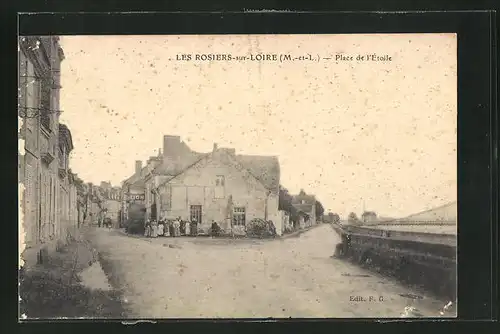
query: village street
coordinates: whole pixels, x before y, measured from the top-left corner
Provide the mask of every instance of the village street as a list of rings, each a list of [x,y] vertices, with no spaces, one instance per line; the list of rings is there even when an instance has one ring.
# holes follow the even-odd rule
[[[404,294],[423,294],[408,289],[388,279],[331,256],[339,238],[326,223],[296,237],[272,240],[235,240],[202,238],[166,238],[148,239],[128,236],[118,230],[94,229],[90,236],[93,246],[100,252],[102,265],[114,288],[122,290],[126,305],[130,310],[130,317],[146,318],[255,317],[263,318],[270,317],[400,317],[406,306],[413,305],[424,316],[439,316],[439,310],[444,306],[443,302],[425,297],[417,300],[408,298]],[[364,297],[364,301],[357,300],[355,296]]]

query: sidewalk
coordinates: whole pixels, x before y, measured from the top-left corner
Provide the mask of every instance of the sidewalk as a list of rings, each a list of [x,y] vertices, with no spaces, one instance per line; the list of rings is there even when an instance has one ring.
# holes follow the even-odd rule
[[[81,231],[78,239],[72,242],[50,257],[48,262],[28,270],[21,270],[19,277],[20,281],[19,293],[20,297],[20,319],[47,318],[77,318],[81,317],[104,318],[112,318],[121,317],[125,311],[122,305],[120,295],[107,284],[107,279],[100,266],[97,253],[90,245],[85,238],[85,231]]]

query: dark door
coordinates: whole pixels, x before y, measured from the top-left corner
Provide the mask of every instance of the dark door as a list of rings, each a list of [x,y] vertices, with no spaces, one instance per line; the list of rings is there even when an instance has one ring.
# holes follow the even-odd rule
[[[199,223],[201,226],[202,220],[202,206],[200,205],[191,205],[190,208],[190,218],[192,222],[195,218],[198,225]]]
[[[151,209],[151,220],[157,220],[157,211],[156,204],[152,204]]]

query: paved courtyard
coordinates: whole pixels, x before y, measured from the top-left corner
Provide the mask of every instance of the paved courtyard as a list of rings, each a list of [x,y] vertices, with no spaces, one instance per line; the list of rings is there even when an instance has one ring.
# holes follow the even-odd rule
[[[427,297],[420,292],[412,291],[389,279],[367,271],[350,263],[331,257],[338,237],[328,225],[321,225],[296,237],[268,241],[258,240],[235,240],[202,238],[164,238],[150,239],[131,237],[115,230],[95,229],[90,236],[94,246],[101,254],[103,265],[115,288],[121,289],[130,311],[130,317],[147,318],[200,318],[277,317],[281,318],[312,317],[400,317],[407,306],[414,306],[422,316],[438,317],[445,302]],[[423,296],[422,300],[409,298],[409,294]]]

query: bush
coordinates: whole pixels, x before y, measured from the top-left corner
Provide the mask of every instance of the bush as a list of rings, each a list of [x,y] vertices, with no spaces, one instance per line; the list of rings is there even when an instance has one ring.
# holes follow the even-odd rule
[[[247,226],[247,236],[252,237],[265,238],[272,237],[276,236],[276,231],[272,222],[273,221],[266,221],[262,219],[255,219],[251,220]]]

